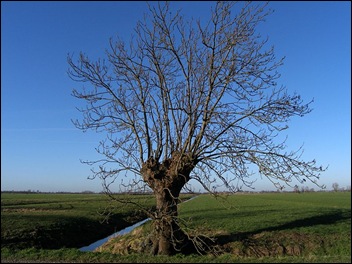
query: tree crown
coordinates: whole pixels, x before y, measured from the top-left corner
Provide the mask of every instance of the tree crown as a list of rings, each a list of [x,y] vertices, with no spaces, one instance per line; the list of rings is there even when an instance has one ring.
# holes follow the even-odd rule
[[[107,138],[101,142],[97,151],[104,156],[102,160],[87,163],[91,165],[100,164],[94,174],[106,181],[106,189],[120,175],[130,172],[140,177],[143,164],[152,159],[161,163],[177,157],[190,157],[195,166],[190,177],[201,183],[205,189],[212,191],[211,185],[218,180],[233,191],[243,184],[251,187],[252,165],[256,166],[260,174],[271,180],[276,187],[282,188],[282,181],[288,184],[295,179],[302,183],[306,178],[315,183],[324,168],[316,166],[315,160],[306,162],[301,159],[302,149],[287,153],[285,141],[277,143],[277,134],[288,128],[287,124],[292,116],[303,116],[311,111],[309,102],[305,104],[298,94],[289,95],[285,87],[276,84],[280,75],[277,70],[283,63],[283,59],[276,59],[273,47],[268,47],[268,39],[263,39],[256,31],[258,24],[264,21],[270,12],[266,10],[266,6],[248,3],[217,2],[211,14],[210,20],[205,23],[186,21],[180,12],[172,13],[168,3],[149,5],[149,15],[136,25],[134,38],[129,42],[110,40],[110,48],[106,53],[106,60],[91,61],[85,54],[81,53],[76,64],[68,55],[69,75],[73,80],[90,83],[89,89],[73,89],[73,96],[86,101],[87,107],[80,110],[83,114],[83,122],[75,121],[75,125],[81,130],[94,129],[106,132]],[[233,9],[242,4],[236,15]]]

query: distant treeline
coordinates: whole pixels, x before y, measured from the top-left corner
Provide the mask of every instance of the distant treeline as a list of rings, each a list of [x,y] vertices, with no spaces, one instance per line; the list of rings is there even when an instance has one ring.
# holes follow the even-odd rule
[[[4,190],[6,191],[1,191],[1,193],[15,193],[32,194],[40,193],[43,194],[94,194],[98,192],[89,191],[75,192],[56,191],[58,192],[48,192],[42,191],[36,190],[38,191],[33,190],[17,191],[13,190],[9,191],[10,190]],[[99,193],[104,193],[102,192],[101,192]]]
[[[280,190],[276,191],[275,190],[265,191],[264,190],[260,191],[246,191],[240,190],[235,193],[239,193],[247,194],[256,193],[279,193],[277,192],[285,193],[289,193],[296,192],[294,193],[313,192],[350,192],[352,187],[348,186],[345,188],[338,188],[331,190],[323,189],[315,190],[312,188],[305,187],[303,186],[301,187],[295,186],[292,191],[284,191]],[[103,190],[100,192],[96,192],[88,190],[83,191],[79,192],[67,192],[63,191],[51,192],[47,192],[36,190],[26,190],[22,191],[8,190],[4,190],[6,191],[1,191],[1,193],[11,193],[34,194],[38,193],[45,194],[104,194]],[[151,195],[154,193],[150,192],[117,192],[113,194],[137,195]],[[208,192],[200,192],[202,191],[197,192],[191,191],[193,192],[187,191],[189,192],[180,192],[183,194],[205,194]],[[219,191],[218,194],[232,194],[231,192],[223,191],[224,192]]]
[[[105,194],[103,191],[99,192],[89,191],[89,190],[78,192],[68,192],[64,191],[50,192],[41,191],[37,190],[38,191],[30,190],[21,191],[9,190],[3,190],[5,191],[1,191],[1,193],[12,193],[31,194]],[[117,192],[112,194],[114,194],[136,195],[149,195],[154,194],[151,192]],[[193,194],[189,192],[188,192],[184,194]]]
[[[36,190],[38,191],[33,190],[17,191],[13,190],[9,191],[10,190],[4,190],[6,191],[1,191],[1,193],[14,193],[31,194],[35,194],[39,193],[44,194],[104,194],[104,192],[103,191],[99,192],[89,191],[89,190],[78,192],[68,192],[64,191],[48,192],[42,191]],[[127,193],[119,192],[114,194],[137,194],[135,195],[142,194],[152,194],[152,192],[129,192]]]

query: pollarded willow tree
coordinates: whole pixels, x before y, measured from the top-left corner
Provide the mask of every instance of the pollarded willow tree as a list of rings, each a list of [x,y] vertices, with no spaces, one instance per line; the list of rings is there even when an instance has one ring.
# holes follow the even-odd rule
[[[106,132],[106,139],[101,142],[97,150],[104,157],[100,160],[86,163],[99,165],[93,177],[100,177],[107,192],[111,191],[111,185],[115,180],[128,174],[138,178],[152,190],[156,198],[156,210],[151,216],[154,222],[153,254],[174,254],[191,239],[181,230],[177,216],[177,206],[182,188],[192,179],[197,180],[209,192],[213,192],[212,185],[220,182],[234,192],[240,184],[250,186],[254,166],[278,188],[295,181],[301,182],[309,180],[317,184],[320,172],[325,170],[314,161],[301,160],[302,149],[286,152],[285,140],[278,141],[278,133],[288,128],[287,123],[293,116],[304,116],[310,112],[310,102],[304,103],[298,94],[289,95],[284,87],[276,84],[280,76],[277,70],[283,63],[283,59],[276,59],[273,47],[268,47],[267,42],[256,31],[256,27],[270,14],[265,5],[247,3],[217,2],[211,13],[209,21],[185,21],[180,12],[172,13],[168,3],[149,5],[149,15],[137,23],[132,40],[127,43],[119,39],[111,42],[105,60],[92,61],[82,52],[76,62],[68,55],[69,76],[76,81],[88,83],[85,89],[73,89],[73,96],[86,101],[86,108],[82,109],[83,121],[76,121],[74,125],[83,130],[98,130]],[[133,181],[133,186],[142,186]]]

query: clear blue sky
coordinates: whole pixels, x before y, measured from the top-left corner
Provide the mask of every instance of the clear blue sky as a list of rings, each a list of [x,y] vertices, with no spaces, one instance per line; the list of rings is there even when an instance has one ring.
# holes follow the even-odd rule
[[[100,180],[87,180],[90,173],[90,167],[80,163],[79,159],[92,160],[99,158],[94,149],[103,135],[90,132],[84,133],[74,127],[70,120],[81,116],[74,108],[81,103],[71,96],[72,88],[82,84],[71,81],[67,75],[68,65],[66,59],[68,52],[78,55],[81,50],[93,58],[102,57],[110,37],[118,35],[128,40],[137,21],[147,9],[146,3],[129,1],[123,2],[23,2],[1,1],[1,190],[80,191],[89,190],[102,191]],[[329,169],[322,174],[320,183],[325,184],[329,190],[333,182],[337,182],[342,187],[351,186],[351,3],[335,1],[327,2],[287,2],[270,2],[269,7],[275,10],[259,28],[262,35],[269,37],[269,42],[275,46],[277,57],[286,56],[285,64],[281,69],[282,76],[279,82],[287,87],[290,92],[297,91],[307,102],[314,97],[313,112],[302,118],[294,118],[290,124],[288,144],[289,149],[296,150],[303,142],[305,150],[303,157],[308,160],[316,159],[319,164],[329,165]],[[171,6],[183,9],[187,15],[192,15],[196,18],[207,16],[213,2],[172,2]],[[254,186],[256,191],[274,189],[268,182],[259,178]]]

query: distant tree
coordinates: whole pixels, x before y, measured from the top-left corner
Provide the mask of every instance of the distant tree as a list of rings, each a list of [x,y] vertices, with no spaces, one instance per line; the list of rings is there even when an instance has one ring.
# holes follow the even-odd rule
[[[332,184],[332,187],[335,192],[337,192],[339,189],[339,184],[335,182],[335,183]]]
[[[295,193],[299,193],[300,192],[299,187],[297,184],[293,187],[295,188],[293,189]]]
[[[94,194],[94,192],[89,190],[85,190],[80,193],[84,194]]]
[[[130,182],[121,182],[125,189],[140,191],[150,188],[156,197],[156,209],[149,214],[153,221],[154,232],[152,236],[153,253],[171,255],[194,244],[199,250],[203,245],[201,241],[186,234],[180,226],[177,208],[180,192],[192,178],[197,181],[209,192],[216,193],[217,187],[222,185],[235,192],[246,186],[252,187],[253,165],[257,167],[260,174],[270,180],[277,188],[282,189],[285,183],[289,185],[295,180],[302,184],[306,179],[316,184],[320,173],[325,170],[322,166],[316,166],[316,160],[306,161],[301,159],[302,147],[296,151],[286,151],[285,140],[279,141],[277,135],[288,128],[287,124],[291,117],[302,117],[310,112],[310,102],[304,103],[298,94],[290,95],[283,86],[278,86],[277,81],[280,76],[276,69],[283,64],[283,59],[276,59],[273,47],[268,47],[267,39],[262,39],[256,31],[257,27],[270,13],[262,3],[227,2],[216,2],[207,22],[185,21],[180,12],[172,13],[168,4],[154,3],[148,7],[150,12],[136,27],[131,42],[110,40],[110,48],[106,53],[106,60],[92,61],[82,52],[76,62],[68,55],[69,75],[73,80],[86,83],[85,88],[73,90],[73,96],[86,101],[86,107],[80,110],[83,114],[83,121],[74,121],[75,126],[84,131],[91,129],[105,133],[106,139],[101,141],[97,151],[104,157],[100,160],[85,163],[98,166],[93,171],[93,178],[98,177],[102,179],[105,192],[116,200],[112,193],[112,184],[119,178],[129,175],[136,177]]]

